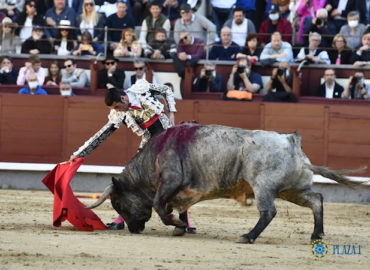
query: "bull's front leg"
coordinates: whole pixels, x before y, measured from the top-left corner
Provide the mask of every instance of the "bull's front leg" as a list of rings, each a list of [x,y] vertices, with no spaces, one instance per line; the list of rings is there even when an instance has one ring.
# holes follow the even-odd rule
[[[166,177],[162,174],[153,202],[153,207],[156,211],[165,225],[173,225],[179,227],[185,227],[188,225],[182,221],[167,209],[166,205],[170,198],[171,198],[177,194],[180,187],[181,181],[179,181],[179,176],[171,174]],[[167,182],[166,179],[173,179]]]

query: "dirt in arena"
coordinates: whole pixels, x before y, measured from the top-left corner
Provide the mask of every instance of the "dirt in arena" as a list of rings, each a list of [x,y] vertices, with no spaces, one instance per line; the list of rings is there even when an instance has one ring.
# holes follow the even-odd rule
[[[370,269],[370,205],[340,204],[326,203],[324,207],[324,228],[326,233],[325,240],[331,250],[325,259],[319,261],[312,258],[310,236],[313,230],[313,218],[311,210],[281,201],[276,201],[278,213],[275,218],[253,245],[233,243],[238,236],[249,231],[257,223],[258,215],[255,205],[245,208],[231,200],[217,200],[202,202],[192,207],[190,212],[192,221],[197,228],[197,234],[188,234],[183,237],[172,237],[172,227],[164,226],[155,213],[147,224],[144,233],[137,235],[131,234],[127,231],[104,231],[84,232],[76,230],[66,221],[58,228],[52,226],[52,216],[53,198],[51,193],[46,191],[32,191],[0,190],[0,269],[208,269]],[[108,201],[95,211],[104,222],[110,222],[117,216]],[[357,252],[362,254],[344,254],[344,244],[350,253]],[[91,204],[92,199],[81,199],[85,204]]]

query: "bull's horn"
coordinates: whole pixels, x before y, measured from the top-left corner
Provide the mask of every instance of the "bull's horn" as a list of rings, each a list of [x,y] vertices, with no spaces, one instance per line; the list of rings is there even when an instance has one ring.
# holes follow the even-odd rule
[[[113,184],[110,184],[110,185],[106,187],[103,193],[99,199],[93,204],[85,208],[89,209],[92,209],[97,207],[103,203],[110,195],[113,190]]]

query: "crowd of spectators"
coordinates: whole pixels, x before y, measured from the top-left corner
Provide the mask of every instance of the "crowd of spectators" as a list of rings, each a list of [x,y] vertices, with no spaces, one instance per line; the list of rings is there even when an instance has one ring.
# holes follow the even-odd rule
[[[370,62],[370,31],[369,27],[370,1],[364,0],[266,0],[266,8],[264,14],[256,13],[256,1],[236,0],[210,0],[212,21],[197,10],[201,1],[173,0],[118,0],[114,1],[86,0],[1,0],[0,13],[0,55],[13,55],[19,53],[27,54],[31,56],[17,74],[0,70],[0,80],[13,82],[15,77],[18,85],[28,87],[31,92],[37,88],[30,87],[29,75],[35,75],[39,86],[58,86],[62,82],[69,83],[71,87],[89,87],[89,78],[85,70],[77,68],[73,58],[64,61],[64,68],[59,67],[57,63],[51,64],[46,75],[37,54],[88,56],[107,55],[101,75],[106,79],[99,86],[104,86],[108,83],[123,85],[121,81],[126,76],[116,68],[117,58],[126,57],[133,59],[137,78],[145,77],[145,67],[137,58],[145,57],[156,60],[172,59],[177,73],[183,79],[187,65],[193,66],[201,59],[235,61],[235,65],[231,68],[227,82],[219,84],[215,63],[209,62],[194,79],[194,91],[218,91],[242,89],[256,94],[263,89],[268,93],[275,87],[274,93],[283,88],[289,93],[289,67],[292,63],[311,64],[352,64],[356,67],[367,66]],[[279,68],[273,70],[271,84],[264,86],[261,81],[250,83],[257,78],[252,71],[253,65],[258,62],[264,65],[278,64]],[[363,97],[361,91],[355,95],[348,94],[351,90],[345,89],[340,96],[356,98]],[[3,58],[1,64],[6,69],[11,58]],[[287,76],[279,76],[276,71],[283,67]],[[242,73],[237,70],[241,62],[246,67]],[[227,85],[227,89],[222,89],[222,85]],[[136,68],[142,68],[142,73]],[[201,90],[204,84],[206,90]],[[288,99],[295,100],[289,95]]]

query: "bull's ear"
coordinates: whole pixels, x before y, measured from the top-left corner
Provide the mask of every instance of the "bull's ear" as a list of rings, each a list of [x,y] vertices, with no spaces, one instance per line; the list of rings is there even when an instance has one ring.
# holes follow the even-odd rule
[[[114,177],[112,177],[112,181],[114,188],[115,191],[119,193],[122,193],[123,191],[123,189],[120,181]]]

